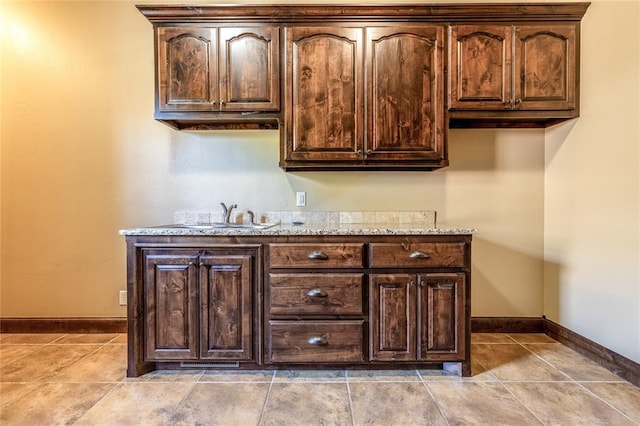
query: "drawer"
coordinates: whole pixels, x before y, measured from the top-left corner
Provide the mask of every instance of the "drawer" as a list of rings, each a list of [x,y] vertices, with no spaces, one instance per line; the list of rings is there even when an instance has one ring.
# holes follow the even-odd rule
[[[338,274],[328,273],[326,274],[270,274],[270,285],[269,308],[271,315],[363,315],[363,274]]]
[[[465,254],[465,243],[374,243],[370,244],[370,263],[370,267],[381,268],[410,267],[463,267],[465,264],[464,252]]]
[[[303,244],[270,244],[270,264],[271,268],[356,268],[363,267],[363,248],[364,244],[360,243],[328,244]]]
[[[327,363],[364,362],[364,321],[360,320],[347,321],[270,321],[269,325],[270,329],[268,336],[268,359],[274,363],[284,362],[297,363]]]

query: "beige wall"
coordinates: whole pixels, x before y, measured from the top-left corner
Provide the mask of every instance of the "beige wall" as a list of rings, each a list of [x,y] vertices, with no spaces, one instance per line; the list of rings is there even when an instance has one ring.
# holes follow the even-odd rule
[[[640,1],[604,1],[593,3],[584,18],[582,29],[582,107],[580,120],[547,129],[545,148],[545,271],[544,306],[547,317],[630,358],[640,361],[640,181]]]
[[[0,315],[6,317],[125,316],[125,309],[117,305],[117,294],[125,285],[124,241],[117,229],[171,222],[174,210],[218,208],[219,201],[235,202],[243,208],[295,210],[293,192],[306,190],[309,210],[397,210],[435,209],[441,222],[477,227],[481,233],[474,239],[472,311],[474,316],[542,316],[547,304],[563,309],[557,297],[544,292],[549,260],[545,263],[545,212],[545,183],[555,186],[554,169],[544,152],[555,145],[582,147],[585,137],[591,146],[602,145],[601,133],[594,133],[595,120],[576,120],[552,130],[452,130],[450,134],[450,167],[433,173],[285,173],[279,169],[277,132],[269,131],[179,133],[153,120],[153,44],[151,24],[133,7],[136,2],[22,2],[2,4],[2,28],[1,219],[2,279]],[[592,32],[582,48],[586,59],[603,49],[594,26],[605,25],[612,31],[626,21],[630,27],[638,24],[637,16],[628,16],[623,6],[604,2],[597,7],[620,15],[615,23],[593,15],[590,22]],[[612,107],[593,100],[591,116],[605,112],[609,120],[618,120]],[[590,318],[578,317],[570,324],[589,337],[602,337],[591,333]],[[583,72],[583,86],[598,88],[604,74]],[[638,229],[627,246],[635,249],[634,269],[638,272]],[[625,319],[638,322],[638,305],[625,312]],[[608,342],[613,349],[620,349],[620,333]],[[638,142],[637,131],[624,130],[625,137]],[[626,109],[621,120],[634,121]],[[640,300],[636,278],[634,295]],[[634,290],[630,277],[625,285]],[[610,305],[611,315],[620,311]],[[632,226],[639,227],[636,215]]]

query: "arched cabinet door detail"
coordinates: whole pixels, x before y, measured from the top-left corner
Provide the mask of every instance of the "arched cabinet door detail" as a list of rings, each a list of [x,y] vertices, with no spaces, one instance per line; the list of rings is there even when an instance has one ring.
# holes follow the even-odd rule
[[[576,108],[576,26],[520,26],[515,28],[515,91],[514,98],[520,102],[519,108],[526,110],[571,110]]]
[[[445,160],[444,144],[444,99],[443,58],[444,28],[437,26],[423,26],[421,27],[382,27],[366,29],[367,54],[366,58],[367,84],[367,137],[364,157],[369,161],[412,160]]]
[[[578,117],[578,82],[577,49],[579,24],[562,24],[542,25],[458,25],[449,27],[450,74],[448,106],[453,118],[465,118],[484,119],[493,117],[505,119],[522,118],[556,119]],[[502,115],[465,115],[465,111],[501,111]]]
[[[213,112],[276,111],[280,109],[279,31],[277,27],[220,28],[206,27],[158,27],[156,31],[157,43],[157,110],[161,112]]]
[[[287,51],[286,70],[287,85],[285,90],[287,99],[286,118],[286,160],[323,162],[336,160],[350,162],[362,160],[362,123],[361,119],[363,79],[362,70],[362,29],[358,28],[316,27],[286,28],[286,47]]]

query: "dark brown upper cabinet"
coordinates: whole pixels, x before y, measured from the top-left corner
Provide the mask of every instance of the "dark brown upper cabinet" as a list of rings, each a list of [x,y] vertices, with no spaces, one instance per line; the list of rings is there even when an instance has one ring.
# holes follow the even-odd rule
[[[555,24],[507,25],[484,24],[451,26],[449,30],[450,52],[449,66],[450,90],[448,104],[452,125],[485,126],[491,123],[502,125],[521,123],[532,127],[545,126],[579,115],[578,59],[577,51],[579,24]]]
[[[281,166],[288,170],[365,169],[399,168],[432,169],[447,165],[445,137],[443,63],[444,30],[442,26],[430,25],[409,26],[349,27],[294,27],[285,29],[286,58],[285,87],[285,135],[281,152]]]
[[[237,122],[240,118],[245,123],[255,122],[278,127],[277,116],[262,116],[258,113],[278,112],[280,108],[279,27],[156,27],[157,64],[156,117],[180,129],[206,128],[217,123]]]
[[[137,5],[138,9],[152,23],[156,37],[156,94],[155,117],[177,129],[280,129],[280,166],[288,171],[341,170],[432,170],[447,166],[447,128],[490,127],[546,127],[580,115],[579,77],[580,23],[590,2],[480,3],[381,5]]]

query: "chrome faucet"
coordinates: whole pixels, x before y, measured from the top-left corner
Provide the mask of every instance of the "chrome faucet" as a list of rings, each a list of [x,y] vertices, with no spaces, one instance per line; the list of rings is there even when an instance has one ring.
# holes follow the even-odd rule
[[[232,211],[234,208],[238,208],[236,204],[233,204],[228,207],[222,202],[220,203],[223,208],[224,220],[225,223],[230,223]]]
[[[249,216],[250,224],[255,224],[255,213],[251,210],[247,210],[247,212],[246,212]]]

